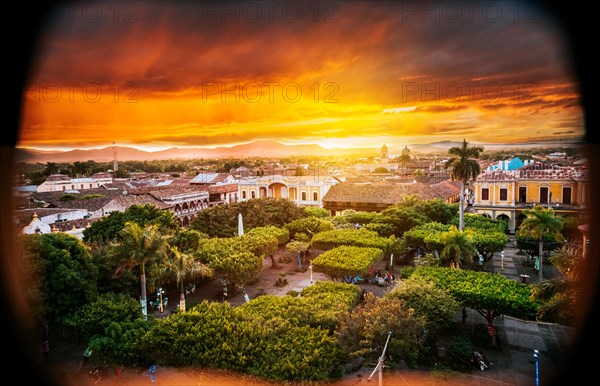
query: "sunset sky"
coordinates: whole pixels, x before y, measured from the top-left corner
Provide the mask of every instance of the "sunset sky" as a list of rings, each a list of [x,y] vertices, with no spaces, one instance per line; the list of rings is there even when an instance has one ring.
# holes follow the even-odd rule
[[[232,1],[134,2],[86,2],[76,6],[73,2],[48,15],[48,23],[37,48],[37,60],[26,91],[18,147],[45,149],[97,148],[116,144],[150,150],[172,147],[206,147],[227,146],[270,138],[286,144],[316,143],[325,147],[378,147],[465,139],[475,143],[506,143],[553,139],[582,138],[585,130],[579,91],[564,33],[549,15],[523,2],[313,1]]]

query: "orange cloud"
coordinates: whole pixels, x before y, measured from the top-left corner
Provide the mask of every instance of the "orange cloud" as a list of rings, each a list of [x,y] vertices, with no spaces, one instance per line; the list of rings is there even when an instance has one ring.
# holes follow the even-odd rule
[[[492,21],[475,9],[473,18],[454,20],[440,8],[432,14],[396,2],[354,2],[302,3],[229,2],[225,4],[200,2],[138,2],[122,4],[118,16],[99,3],[95,21],[74,4],[58,9],[40,41],[37,62],[26,93],[19,142],[21,147],[86,147],[117,142],[141,145],[212,146],[271,138],[290,143],[314,142],[348,144],[394,140],[404,144],[408,138],[461,139],[467,135],[478,141],[516,141],[529,138],[534,127],[541,138],[551,136],[582,136],[585,130],[577,85],[560,31],[540,9],[527,15],[537,15],[536,23],[516,23],[509,17]]]

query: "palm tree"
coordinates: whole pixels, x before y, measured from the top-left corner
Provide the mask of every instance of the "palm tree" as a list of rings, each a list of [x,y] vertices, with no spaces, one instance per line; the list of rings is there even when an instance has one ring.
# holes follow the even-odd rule
[[[555,236],[557,240],[561,240],[562,238],[561,232],[563,227],[563,221],[555,216],[554,210],[551,208],[544,208],[541,206],[537,205],[532,208],[524,210],[523,213],[527,216],[520,225],[519,232],[522,236],[530,235],[534,238],[538,239],[539,257],[539,276],[538,281],[543,282],[543,236],[548,235]]]
[[[459,220],[459,230],[464,230],[464,206],[465,184],[469,181],[474,180],[480,174],[480,166],[477,160],[484,149],[482,146],[468,146],[469,142],[464,139],[461,147],[451,147],[448,152],[454,157],[449,159],[445,165],[445,169],[450,169],[450,175],[452,180],[457,180],[461,182],[460,197]]]
[[[550,257],[549,261],[561,272],[561,276],[551,280],[546,280],[533,286],[532,291],[532,295],[533,299],[542,301],[543,305],[539,309],[537,315],[540,320],[569,325],[576,321],[577,311],[580,310],[579,303],[583,289],[579,280],[583,267],[582,263],[583,259],[581,249],[568,246],[564,246]]]
[[[442,258],[446,261],[449,260],[452,264],[456,264],[456,267],[459,267],[459,263],[461,259],[468,263],[472,263],[472,258],[477,252],[475,247],[470,239],[465,232],[462,231],[453,226],[449,231],[443,234],[442,239],[444,246],[441,253]]]
[[[146,284],[145,266],[148,262],[167,257],[168,246],[166,237],[160,232],[158,224],[147,225],[143,228],[138,224],[134,222],[126,222],[124,227],[120,234],[121,238],[121,242],[115,245],[113,251],[113,255],[123,261],[117,272],[124,269],[130,269],[135,266],[139,265],[140,273],[141,295],[140,301],[144,318],[147,319],[147,307]]]
[[[180,288],[180,295],[179,308],[180,312],[185,312],[185,296],[184,279],[187,277],[211,277],[213,274],[213,270],[196,259],[190,254],[180,251],[177,246],[173,246],[170,248],[173,258],[170,262],[168,269],[173,273]]]
[[[45,176],[49,176],[55,174],[57,174],[59,171],[57,164],[54,162],[47,162],[43,173]]]

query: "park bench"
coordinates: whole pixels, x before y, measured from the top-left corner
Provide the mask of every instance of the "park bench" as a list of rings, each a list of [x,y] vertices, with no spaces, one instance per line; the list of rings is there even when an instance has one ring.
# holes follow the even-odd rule
[[[160,305],[160,301],[161,300],[157,299],[154,301],[150,301],[149,303],[151,307],[152,308],[156,310],[157,309],[159,309]],[[168,304],[168,297],[163,297],[163,308],[167,306]]]

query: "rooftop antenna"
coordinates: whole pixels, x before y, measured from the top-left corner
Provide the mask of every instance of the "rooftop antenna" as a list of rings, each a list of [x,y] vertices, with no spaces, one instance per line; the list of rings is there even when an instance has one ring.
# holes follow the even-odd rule
[[[113,142],[113,171],[116,173],[118,169],[117,156],[117,151],[114,140]]]

